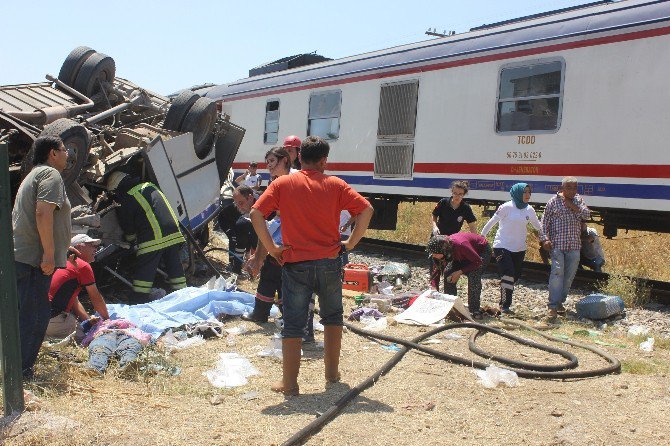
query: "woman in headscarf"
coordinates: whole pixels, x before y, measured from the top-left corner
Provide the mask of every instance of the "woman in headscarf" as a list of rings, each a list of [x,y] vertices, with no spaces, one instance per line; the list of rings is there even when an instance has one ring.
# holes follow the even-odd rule
[[[480,299],[482,287],[481,280],[482,275],[490,260],[491,254],[491,248],[486,239],[480,235],[471,233],[460,232],[449,236],[439,235],[431,237],[428,243],[427,250],[430,256],[435,260],[437,268],[433,269],[438,273],[431,271],[431,289],[439,290],[439,273],[444,272],[444,292],[455,296],[457,292],[456,284],[461,275],[465,274],[468,278],[468,308],[474,319],[482,319],[482,314],[480,308]]]
[[[511,200],[499,206],[495,214],[486,224],[480,233],[485,237],[497,222],[499,224],[494,241],[493,246],[500,279],[500,305],[502,313],[513,314],[511,308],[513,291],[515,282],[519,279],[526,250],[527,225],[530,223],[539,233],[542,243],[546,240],[543,230],[533,207],[528,204],[531,196],[531,187],[525,183],[516,183],[510,189]]]

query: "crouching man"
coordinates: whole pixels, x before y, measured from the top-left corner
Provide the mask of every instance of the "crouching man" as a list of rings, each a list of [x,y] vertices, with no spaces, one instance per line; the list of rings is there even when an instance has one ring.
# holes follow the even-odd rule
[[[343,319],[341,265],[340,253],[343,246],[348,251],[355,247],[368,227],[373,211],[368,201],[338,177],[324,175],[330,147],[326,141],[318,137],[310,136],[301,143],[300,154],[302,170],[292,175],[284,175],[273,181],[265,192],[253,206],[250,217],[259,239],[271,255],[282,264],[282,289],[284,325],[282,333],[283,376],[281,381],[272,386],[272,390],[287,395],[299,394],[297,379],[300,367],[301,345],[308,316],[311,293],[318,295],[321,321],[324,326],[324,350],[325,378],[327,382],[336,382],[340,380],[339,365]],[[279,211],[282,218],[282,232],[283,245],[275,245],[264,219],[275,211]],[[340,212],[347,209],[353,217],[358,216],[356,226],[348,240],[341,242],[339,228]]]
[[[90,264],[94,261],[96,248],[100,243],[100,239],[94,239],[85,234],[79,234],[71,238],[71,246],[78,251],[79,256],[71,256],[68,260],[65,268],[57,269],[53,276],[49,292],[49,299],[51,303],[51,317],[45,336],[56,338],[63,338],[75,331],[78,321],[89,320],[89,316],[79,300],[79,295],[82,289],[86,290],[94,309],[103,320],[109,318],[106,302],[97,287],[93,271]]]

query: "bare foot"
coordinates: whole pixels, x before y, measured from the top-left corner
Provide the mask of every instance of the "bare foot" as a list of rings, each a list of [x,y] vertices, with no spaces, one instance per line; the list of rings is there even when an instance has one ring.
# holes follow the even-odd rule
[[[287,396],[295,396],[299,395],[299,388],[297,384],[293,387],[289,388],[286,388],[283,382],[284,381],[278,381],[271,386],[271,389],[273,392],[282,393]]]

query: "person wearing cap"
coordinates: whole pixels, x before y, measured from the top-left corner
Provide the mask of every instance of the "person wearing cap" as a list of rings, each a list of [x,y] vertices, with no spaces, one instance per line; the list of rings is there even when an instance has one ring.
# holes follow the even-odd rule
[[[299,153],[301,145],[301,141],[299,137],[295,135],[290,135],[285,138],[283,145],[284,149],[286,149],[289,154],[291,164],[292,168],[291,167],[290,173],[294,173],[301,169],[301,165],[299,157]]]
[[[107,190],[113,193],[115,201],[121,205],[116,209],[119,222],[127,240],[136,242],[138,247],[133,278],[133,300],[145,303],[160,297],[152,288],[159,263],[163,261],[168,283],[174,291],[186,287],[186,281],[179,254],[181,246],[185,240],[179,229],[179,222],[166,197],[155,185],[149,182],[142,182],[139,178],[133,177],[121,172],[113,172],[107,180]]]
[[[445,235],[432,236],[427,245],[427,252],[438,264],[439,269],[444,272],[444,293],[457,296],[457,289],[456,284],[461,275],[465,274],[468,278],[468,309],[474,319],[482,319],[483,315],[480,309],[480,299],[482,287],[481,278],[490,261],[492,250],[487,240],[479,234],[460,232],[449,236]],[[431,279],[431,289],[439,290],[439,276],[432,274]]]
[[[19,331],[22,360],[22,371],[25,379],[32,379],[34,372],[34,366],[49,322],[50,310],[48,295],[49,286],[55,269],[65,267],[67,259],[67,249],[70,243],[71,233],[70,205],[61,174],[68,164],[68,151],[59,137],[43,136],[36,139],[31,150],[34,166],[19,186],[12,212],[12,221],[17,292],[19,315]]]
[[[103,319],[109,318],[106,302],[97,287],[93,271],[90,264],[95,260],[95,253],[102,240],[92,238],[85,234],[78,234],[71,238],[71,246],[77,252],[68,259],[66,267],[56,270],[52,279],[49,291],[49,300],[51,304],[51,317],[46,333],[46,337],[63,338],[75,331],[78,321],[84,321],[91,318],[79,300],[79,295],[82,289],[85,289],[97,314]]]
[[[249,187],[258,193],[261,185],[261,176],[257,172],[257,164],[255,161],[251,161],[246,172],[236,178],[235,181],[238,185],[244,185]]]

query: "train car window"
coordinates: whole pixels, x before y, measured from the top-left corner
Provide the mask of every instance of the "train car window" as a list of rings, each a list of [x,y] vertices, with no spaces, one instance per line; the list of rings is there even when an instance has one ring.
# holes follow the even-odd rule
[[[537,62],[533,64],[509,66],[502,69],[500,75],[496,129],[498,133],[514,132],[555,131],[559,129],[561,116],[563,85],[564,61],[557,61]]]
[[[267,100],[265,113],[264,142],[266,144],[274,144],[278,141],[279,123],[279,100]]]
[[[339,137],[341,105],[341,91],[329,91],[325,92],[314,93],[310,97],[307,135],[312,136],[319,136],[327,140],[333,140]]]
[[[381,85],[379,114],[377,136],[382,139],[395,138],[413,138],[415,131],[419,80],[411,80],[402,82],[385,84]]]

